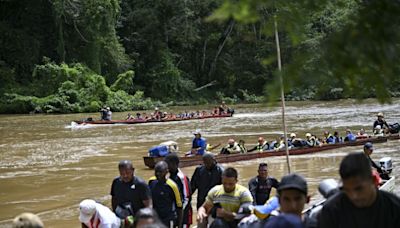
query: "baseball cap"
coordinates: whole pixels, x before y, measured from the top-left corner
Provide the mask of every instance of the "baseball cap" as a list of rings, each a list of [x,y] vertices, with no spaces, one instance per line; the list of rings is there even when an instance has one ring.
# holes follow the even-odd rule
[[[295,133],[291,133],[290,136],[291,137],[296,137],[296,134]]]
[[[79,206],[80,212],[79,219],[82,223],[86,223],[90,221],[90,220],[95,213],[96,211],[96,203],[94,200],[88,199],[82,200]]]
[[[364,149],[373,149],[373,144],[370,142],[368,142],[364,144]]]
[[[195,135],[200,134],[201,136],[201,130],[200,129],[196,129],[193,133]]]
[[[380,112],[376,115],[379,117],[384,117],[383,113],[381,112]]]
[[[296,189],[302,192],[307,195],[308,191],[307,183],[305,179],[302,176],[295,173],[287,175],[283,177],[282,178],[282,179],[277,190],[279,192],[283,190],[290,189]]]
[[[311,137],[312,136],[311,133],[306,133],[306,137]]]
[[[303,226],[301,219],[299,216],[292,214],[280,214],[279,216],[273,217],[267,222],[265,228],[302,228]]]

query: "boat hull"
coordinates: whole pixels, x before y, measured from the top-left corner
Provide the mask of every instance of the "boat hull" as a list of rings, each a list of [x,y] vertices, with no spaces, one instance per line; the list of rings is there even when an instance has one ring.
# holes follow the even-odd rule
[[[197,120],[202,119],[221,118],[232,117],[232,115],[230,114],[223,114],[221,115],[217,115],[200,117],[190,118],[177,118],[173,119],[157,120],[135,120],[137,119],[131,120],[113,120],[109,121],[105,120],[98,120],[88,121],[84,120],[78,121],[72,121],[74,122],[81,125],[85,125],[89,124],[96,125],[101,125],[122,124],[139,124],[152,123],[171,122],[178,121]]]
[[[365,144],[366,142],[379,143],[387,142],[388,138],[386,137],[378,137],[376,138],[372,138],[360,139],[354,142],[350,142],[335,144],[329,144],[316,147],[306,148],[302,148],[289,150],[289,155],[297,155],[310,154],[333,149],[350,146],[356,146]],[[230,155],[222,154],[216,155],[215,158],[218,163],[228,163],[232,162],[249,160],[267,157],[278,156],[282,156],[286,155],[286,150],[281,150],[279,151],[252,152],[241,154],[228,154]],[[191,157],[180,157],[180,167],[184,167],[200,165],[202,164],[202,156],[193,156]],[[159,161],[164,160],[164,157],[153,157],[147,156],[143,157],[145,165],[150,168],[154,168],[155,164]],[[397,139],[393,137],[392,139]]]

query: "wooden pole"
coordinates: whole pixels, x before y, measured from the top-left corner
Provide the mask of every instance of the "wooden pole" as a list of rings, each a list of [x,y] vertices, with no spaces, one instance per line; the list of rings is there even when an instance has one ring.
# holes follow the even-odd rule
[[[277,20],[275,14],[274,18],[275,36],[277,52],[278,67],[278,71],[280,83],[281,91],[281,97],[282,117],[282,121],[284,132],[285,147],[286,153],[286,157],[288,173],[290,174],[291,172],[291,167],[290,163],[289,152],[287,136],[287,129],[285,117],[285,101],[284,88],[282,72],[281,58],[279,38]]]

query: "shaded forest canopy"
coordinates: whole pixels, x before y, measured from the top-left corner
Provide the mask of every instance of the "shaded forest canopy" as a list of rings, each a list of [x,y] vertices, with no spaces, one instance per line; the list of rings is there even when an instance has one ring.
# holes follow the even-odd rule
[[[336,99],[348,97],[376,97],[385,102],[391,97],[400,95],[399,59],[400,7],[398,1],[355,1],[351,0],[319,1],[274,1],[172,0],[166,1],[156,0],[0,0],[0,93],[3,97],[0,101],[0,113],[14,113],[43,112],[47,113],[94,112],[104,105],[110,106],[114,111],[124,111],[134,109],[146,109],[164,104],[203,104],[210,101],[245,102],[261,102],[264,97],[275,93],[276,62],[274,37],[271,28],[273,17],[277,15],[280,34],[284,69],[284,77],[288,99]]]

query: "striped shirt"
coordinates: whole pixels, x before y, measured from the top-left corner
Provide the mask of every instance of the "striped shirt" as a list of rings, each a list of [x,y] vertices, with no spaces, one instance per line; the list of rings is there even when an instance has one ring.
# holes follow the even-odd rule
[[[230,212],[238,212],[239,209],[242,204],[248,203],[252,203],[253,201],[252,195],[248,189],[242,185],[236,184],[235,190],[229,193],[228,193],[224,191],[223,185],[218,185],[212,188],[208,193],[206,200],[207,203],[210,204],[220,203],[223,209]]]

